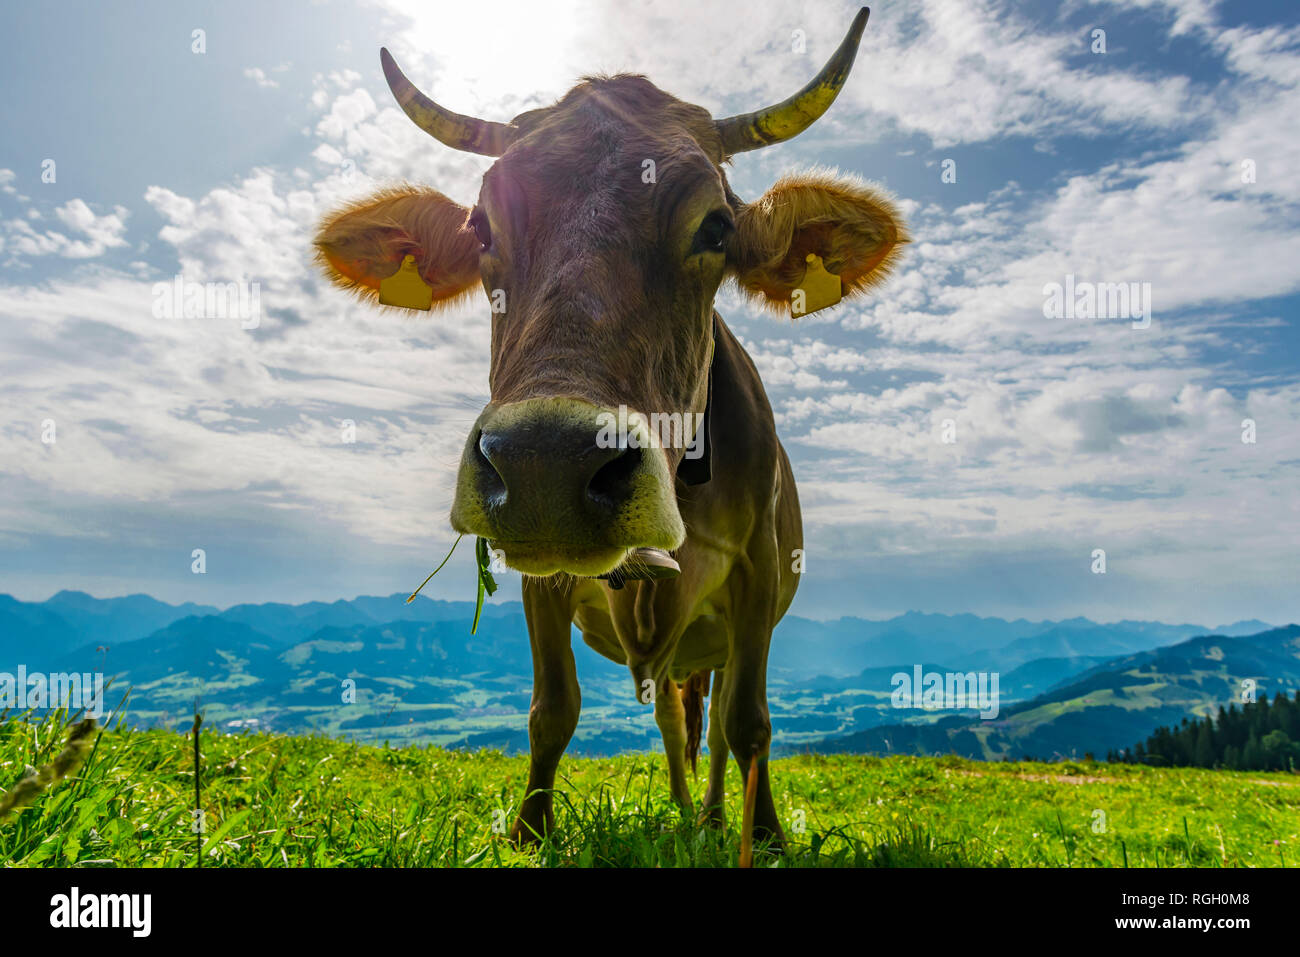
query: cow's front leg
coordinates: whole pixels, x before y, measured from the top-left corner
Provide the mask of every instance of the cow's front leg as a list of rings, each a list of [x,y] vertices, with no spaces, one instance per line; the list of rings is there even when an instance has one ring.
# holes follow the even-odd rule
[[[654,713],[664,744],[668,765],[670,790],[674,800],[684,810],[689,811],[692,807],[692,800],[686,773],[686,745],[687,737],[684,708],[678,684],[670,678],[664,678],[660,683],[655,699]]]
[[[779,849],[784,844],[784,835],[777,816],[769,782],[768,765],[771,737],[771,727],[765,690],[765,666],[771,629],[760,632],[738,632],[733,649],[733,657],[726,668],[723,716],[726,741],[739,766],[745,790],[745,820],[742,825],[742,853],[752,847],[751,842],[768,839],[773,849]]]
[[[541,836],[554,829],[552,790],[559,761],[569,742],[579,720],[581,697],[571,645],[571,613],[566,595],[547,581],[530,581],[525,579],[523,594],[533,664],[534,680],[528,724],[530,748],[530,764],[527,790],[511,836],[518,843],[539,843]]]

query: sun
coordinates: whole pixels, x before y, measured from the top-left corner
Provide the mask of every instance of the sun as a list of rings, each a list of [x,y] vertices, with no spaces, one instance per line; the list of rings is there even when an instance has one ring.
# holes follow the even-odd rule
[[[593,67],[583,63],[580,38],[586,31],[579,28],[589,16],[575,0],[549,0],[544,4],[523,0],[487,0],[483,2],[429,4],[420,0],[398,0],[393,8],[408,24],[388,45],[413,83],[450,109],[504,122],[522,110],[552,102]]]

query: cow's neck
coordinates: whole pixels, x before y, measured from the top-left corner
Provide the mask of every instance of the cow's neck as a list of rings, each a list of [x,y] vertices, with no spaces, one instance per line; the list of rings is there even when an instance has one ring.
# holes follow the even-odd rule
[[[708,373],[707,396],[704,411],[701,442],[702,448],[699,457],[692,459],[684,457],[678,465],[677,478],[688,487],[702,485],[710,481],[712,473],[712,433],[713,429],[712,414],[714,378],[714,366],[717,360],[717,341],[721,319],[715,310],[713,317],[711,357]]]

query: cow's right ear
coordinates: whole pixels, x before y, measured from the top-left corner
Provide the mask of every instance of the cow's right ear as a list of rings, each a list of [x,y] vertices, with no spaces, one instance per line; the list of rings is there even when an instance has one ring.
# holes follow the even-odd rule
[[[315,237],[317,263],[335,284],[377,301],[380,282],[396,272],[407,254],[413,256],[421,277],[433,290],[433,308],[451,304],[474,290],[480,281],[479,259],[480,245],[468,221],[469,210],[432,189],[407,186],[384,190],[350,204],[325,217]]]
[[[736,233],[726,255],[739,289],[767,307],[785,310],[808,271],[808,254],[820,256],[826,270],[839,277],[845,299],[860,295],[887,277],[898,260],[902,245],[909,241],[905,224],[891,199],[879,189],[854,177],[823,170],[785,176],[756,202],[741,205],[736,215]]]

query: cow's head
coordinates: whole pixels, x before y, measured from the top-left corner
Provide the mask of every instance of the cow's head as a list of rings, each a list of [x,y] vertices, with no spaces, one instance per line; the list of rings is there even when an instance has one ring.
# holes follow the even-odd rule
[[[492,299],[490,401],[471,430],[463,454],[451,519],[456,531],[488,538],[512,567],[532,575],[605,573],[620,565],[633,547],[677,549],[686,537],[675,490],[676,474],[693,436],[668,444],[598,441],[621,406],[643,416],[704,411],[713,349],[713,302],[719,284],[730,275],[744,292],[779,309],[789,303],[804,274],[806,256],[813,252],[841,279],[845,296],[860,294],[886,274],[906,236],[890,200],[857,180],[821,173],[784,178],[755,203],[742,202],[730,189],[722,166],[733,154],[789,139],[810,126],[834,101],[849,73],[866,20],[865,8],[828,64],[801,92],[773,108],[716,121],[702,108],[681,102],[637,75],[587,79],[553,106],[524,113],[507,125],[453,114],[417,91],[383,50],[382,65],[393,94],[414,123],[449,147],[497,157],[471,210],[428,188],[388,189],[330,215],[316,237],[322,265],[336,282],[371,298],[409,254],[433,292],[434,308],[457,301],[481,284]]]

